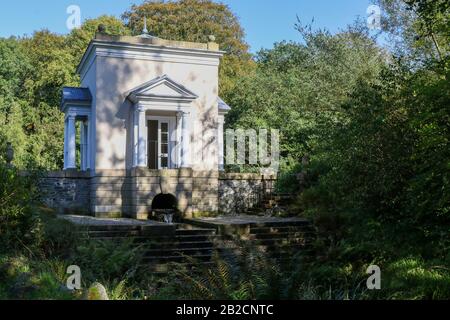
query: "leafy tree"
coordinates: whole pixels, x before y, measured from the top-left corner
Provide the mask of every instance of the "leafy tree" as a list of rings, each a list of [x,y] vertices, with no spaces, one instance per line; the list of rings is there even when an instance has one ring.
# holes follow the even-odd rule
[[[128,27],[124,25],[123,21],[113,16],[104,15],[94,19],[89,19],[85,21],[79,29],[74,29],[68,36],[66,40],[67,47],[70,52],[74,57],[75,61],[80,61],[90,41],[94,38],[97,31],[101,24],[104,28],[103,32],[109,35],[131,35],[131,31]]]
[[[405,43],[405,51],[394,51],[401,57],[392,57],[375,79],[359,79],[340,107],[346,111],[346,121],[334,124],[330,122],[312,156],[311,170],[317,170],[318,180],[299,197],[299,208],[305,209],[305,214],[316,222],[319,233],[316,259],[309,266],[310,276],[323,283],[345,286],[345,270],[356,270],[366,264],[377,264],[389,273],[383,286],[387,295],[417,298],[448,298],[448,268],[444,267],[431,276],[436,270],[435,265],[446,266],[450,264],[450,242],[448,236],[450,221],[449,163],[450,153],[450,123],[449,56],[442,51],[446,46],[433,47],[433,40],[428,32],[426,42],[416,40]],[[404,1],[405,8],[414,5],[417,14],[414,18],[413,26],[432,26],[435,39],[446,39],[445,28],[440,28],[442,2]],[[434,12],[426,18],[431,20],[426,22],[424,12]],[[442,280],[433,282],[432,276]],[[407,29],[410,25],[400,25]]]
[[[0,39],[0,95],[1,97],[10,99],[24,97],[24,92],[23,87],[25,84],[27,76],[31,70],[31,65],[26,53],[23,49],[17,42],[16,38],[12,38],[8,39]],[[3,111],[7,113],[7,109]]]
[[[442,0],[376,0],[376,3],[380,5],[384,14],[383,21],[383,28],[390,40],[390,46],[395,54],[409,56],[410,63],[415,64],[419,62],[422,63],[431,58],[436,58],[441,59],[448,54],[449,48],[448,36],[450,33],[450,6],[448,1]]]
[[[235,80],[253,70],[253,64],[248,50],[249,48],[244,39],[245,34],[237,18],[226,5],[208,0],[179,0],[166,2],[162,1],[146,1],[140,5],[133,5],[130,10],[123,14],[123,18],[128,28],[132,30],[135,35],[140,34],[143,29],[144,17],[147,17],[148,28],[150,33],[155,36],[170,40],[201,42],[209,42],[209,36],[214,35],[222,50],[226,51],[220,70],[221,91],[224,97],[228,98],[231,92],[235,87]]]
[[[36,108],[41,102],[45,102],[56,107],[60,102],[60,91],[64,85],[77,85],[79,82],[75,72],[76,63],[72,54],[67,49],[65,37],[44,30],[34,33],[33,37],[22,39],[21,44],[26,51],[31,64],[33,65],[33,72],[29,80],[29,101]]]
[[[323,127],[329,127],[329,122],[340,123],[347,118],[346,112],[341,106],[360,79],[373,79],[377,74],[384,60],[384,55],[362,27],[356,25],[334,36],[323,30],[315,31],[298,25],[304,39],[304,44],[283,42],[275,45],[274,49],[260,51],[256,57],[258,68],[255,74],[242,78],[229,100],[233,108],[228,117],[228,124],[233,127],[254,128],[271,128],[281,130],[281,150],[283,158],[295,164],[304,154],[312,151],[319,140],[323,138]]]
[[[227,6],[204,0],[183,0],[169,3],[155,3],[147,2],[139,6],[134,6],[124,14],[124,21],[111,16],[103,16],[85,21],[80,29],[76,29],[66,36],[58,35],[45,30],[35,32],[32,37],[16,39],[0,39],[0,107],[0,150],[5,148],[7,141],[12,141],[16,154],[15,164],[19,167],[38,167],[48,169],[58,169],[62,167],[63,151],[63,126],[62,115],[59,110],[61,90],[63,86],[78,86],[80,81],[76,72],[76,68],[89,43],[95,35],[99,25],[103,25],[105,32],[112,35],[129,35],[141,32],[144,15],[148,16],[151,31],[164,38],[191,41],[209,41],[208,36],[214,34],[227,53],[221,68],[221,83],[222,93],[227,99],[227,93],[232,92],[236,79],[249,72],[254,66],[243,38],[244,34],[237,19]]]
[[[30,38],[19,39],[19,45],[26,54],[27,60],[33,67],[27,75],[24,85],[21,89],[23,93],[23,98],[20,102],[20,113],[16,118],[16,124],[11,124],[9,129],[19,133],[23,138],[20,143],[14,143],[18,162],[15,164],[21,167],[35,167],[50,169],[58,169],[62,166],[63,148],[63,121],[62,114],[59,110],[61,89],[66,85],[79,85],[79,79],[75,72],[76,63],[74,57],[68,49],[66,43],[66,38],[45,30],[37,32]],[[14,142],[17,138],[11,137],[8,139]]]
[[[441,61],[448,52],[450,48],[448,38],[450,34],[450,2],[443,0],[432,1],[428,0],[405,0],[408,10],[413,11],[417,17],[417,21],[416,26],[418,37],[417,41],[419,46],[424,44],[424,41],[431,41],[433,44],[433,50]]]
[[[62,36],[54,34],[46,30],[35,32],[31,38],[0,40],[0,121],[2,125],[0,129],[0,144],[4,150],[7,141],[12,142],[15,152],[15,165],[21,168],[27,167],[51,169],[58,169],[62,168],[63,150],[63,114],[59,111],[61,90],[63,86],[79,86],[79,78],[75,71],[83,53],[101,23],[108,34],[131,34],[119,19],[108,16],[102,16],[97,19],[86,20],[80,29],[76,29],[69,36]]]
[[[0,39],[0,152],[3,156],[5,152],[6,142],[11,142],[16,150],[16,164],[20,166],[27,162],[27,138],[24,130],[25,124],[23,112],[23,108],[26,103],[24,99],[28,96],[27,89],[28,77],[31,72],[31,65],[26,53],[14,37],[10,39]]]

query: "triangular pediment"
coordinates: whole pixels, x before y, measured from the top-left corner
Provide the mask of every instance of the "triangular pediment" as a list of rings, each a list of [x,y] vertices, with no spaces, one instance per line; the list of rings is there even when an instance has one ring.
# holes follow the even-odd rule
[[[164,75],[148,82],[134,89],[129,93],[128,97],[131,101],[136,103],[140,100],[164,99],[165,100],[194,100],[198,98],[198,96],[187,88],[171,79],[166,75]]]

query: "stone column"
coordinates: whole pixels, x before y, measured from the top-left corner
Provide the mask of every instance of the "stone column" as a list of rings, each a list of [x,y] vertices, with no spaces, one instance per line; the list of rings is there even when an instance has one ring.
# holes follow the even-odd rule
[[[68,123],[66,118],[64,121],[64,158],[64,168],[62,169],[66,170],[68,165],[68,146],[67,148],[68,142],[68,133],[67,135],[68,129]]]
[[[137,121],[138,125],[137,136],[137,167],[147,167],[147,140],[146,133],[147,135],[146,124],[146,112],[144,107],[138,107],[137,112]]]
[[[88,161],[89,163],[88,152],[88,145],[89,147],[88,139],[89,141],[88,128],[89,124],[88,121],[85,121],[81,122],[80,130],[81,152],[81,170],[86,172],[89,168]]]
[[[190,166],[190,141],[189,120],[189,113],[185,112],[182,112],[182,136],[181,157],[181,168],[189,168]]]
[[[182,147],[182,117],[183,113],[181,112],[177,112],[176,125],[176,155],[175,153],[176,159],[176,166],[177,168],[181,168],[181,155],[182,155],[181,151]]]
[[[225,167],[224,154],[224,126],[225,120],[223,115],[219,115],[218,122],[218,154],[219,160],[218,158],[219,170],[223,171]]]
[[[76,169],[76,125],[75,127],[76,121],[76,115],[74,114],[69,114],[67,118],[67,124],[68,122],[67,131],[67,164],[66,169]]]
[[[91,134],[91,122],[88,117],[88,119],[86,122],[86,135],[87,139],[86,146],[87,151],[86,152],[86,169],[87,171],[91,169],[91,157],[92,153],[91,149],[94,144],[92,144],[91,139],[92,139]]]

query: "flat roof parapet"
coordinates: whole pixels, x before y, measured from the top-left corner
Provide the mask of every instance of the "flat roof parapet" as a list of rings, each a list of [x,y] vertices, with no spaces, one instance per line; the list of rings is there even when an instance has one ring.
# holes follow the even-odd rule
[[[201,43],[193,42],[179,41],[167,40],[155,37],[145,38],[146,37],[123,36],[118,36],[108,35],[100,33],[96,33],[94,40],[99,41],[109,42],[126,43],[133,44],[150,45],[170,47],[179,48],[192,49],[212,51],[219,51],[219,46],[216,42]]]

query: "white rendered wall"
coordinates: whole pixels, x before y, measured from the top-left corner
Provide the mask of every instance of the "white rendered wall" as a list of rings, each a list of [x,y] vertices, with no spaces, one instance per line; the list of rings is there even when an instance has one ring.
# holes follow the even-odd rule
[[[91,115],[89,121],[89,135],[90,135],[88,144],[90,151],[88,152],[89,156],[89,166],[91,171],[95,171],[96,157],[96,123],[95,119],[96,109],[96,82],[97,80],[96,65],[97,64],[93,63],[88,70],[84,76],[81,80],[81,87],[89,88],[92,96]]]
[[[192,103],[191,118],[191,161],[194,170],[218,170],[218,148],[216,132],[218,117],[217,99],[218,95],[218,66],[212,65],[131,59],[114,57],[103,57],[99,56],[96,60],[97,83],[95,88],[90,91],[94,95],[93,110],[96,115],[96,135],[91,135],[96,141],[96,152],[92,153],[95,158],[95,169],[100,170],[122,170],[130,168],[132,164],[132,118],[130,110],[133,106],[126,99],[127,92],[155,78],[166,74],[172,79],[197,94],[199,98]],[[82,85],[90,87],[92,78],[87,73]]]

